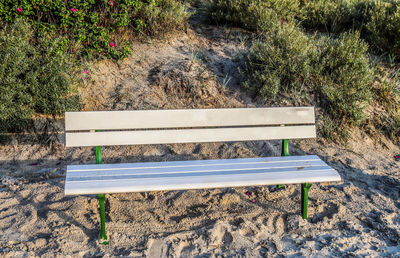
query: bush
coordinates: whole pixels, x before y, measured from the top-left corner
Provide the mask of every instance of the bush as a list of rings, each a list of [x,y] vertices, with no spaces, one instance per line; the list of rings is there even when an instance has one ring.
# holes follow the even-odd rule
[[[212,21],[225,24],[226,23],[243,27],[258,32],[264,32],[275,28],[278,24],[278,16],[284,17],[288,20],[292,20],[294,11],[298,9],[297,1],[284,0],[286,1],[270,0],[266,1],[260,0],[211,0],[208,9],[208,13]]]
[[[130,54],[128,40],[120,40],[116,38],[128,38],[132,30],[138,35],[158,35],[185,26],[188,15],[181,3],[176,0],[122,0],[118,1],[108,0],[69,1],[59,0],[42,1],[32,0],[18,1],[6,0],[0,2],[0,18],[11,23],[18,17],[26,17],[33,26],[39,38],[46,37],[53,38],[57,35],[67,35],[66,39],[61,43],[64,47],[79,56],[105,55],[117,59],[123,58]]]
[[[276,31],[269,34],[264,41],[256,41],[247,56],[243,71],[245,76],[244,87],[251,91],[254,95],[259,95],[268,101],[287,98],[297,100],[305,97],[302,93],[315,93],[317,101],[325,113],[327,130],[323,130],[326,137],[334,138],[336,134],[342,137],[346,136],[347,127],[358,125],[364,120],[365,116],[364,112],[369,103],[371,95],[371,86],[373,79],[373,71],[369,65],[369,60],[366,54],[368,46],[359,38],[359,34],[346,33],[337,39],[326,37],[317,38],[308,36],[294,26],[284,24]],[[311,102],[306,104],[316,104]]]
[[[372,123],[375,128],[392,140],[399,142],[400,140],[400,108],[399,110],[400,102],[400,78],[398,74],[399,70],[395,71],[382,67],[378,67],[376,74],[377,81],[373,84],[372,91],[374,94],[374,113],[368,122]]]
[[[141,26],[150,34],[154,35],[158,35],[175,30],[182,29],[186,26],[187,20],[189,16],[184,7],[179,1],[175,0],[159,0],[157,1],[150,1],[148,5],[144,6],[143,10],[141,12],[140,16],[142,17],[143,23]]]
[[[400,97],[398,93],[398,80],[377,82],[375,71],[369,64],[368,47],[361,37],[381,51],[388,51],[400,58],[400,12],[398,7],[400,2],[392,0],[377,1],[365,0],[343,0],[335,1],[323,0],[307,1],[301,0],[292,2],[294,6],[301,6],[300,11],[267,4],[272,2],[276,3],[285,1],[231,0],[227,1],[212,0],[209,8],[210,16],[219,23],[229,23],[259,32],[258,39],[254,41],[250,51],[244,55],[244,64],[241,71],[244,76],[243,86],[255,96],[260,96],[271,104],[281,104],[287,102],[316,105],[321,107],[322,111],[320,119],[323,123],[322,132],[325,137],[337,140],[345,140],[352,126],[365,126],[372,121],[373,126],[393,140],[400,140],[400,111],[397,111],[400,103]],[[293,17],[300,21],[303,27],[330,33],[339,33],[329,36],[320,36],[305,34],[293,21]],[[380,114],[371,114],[370,109],[366,120],[366,109],[372,106],[379,105]],[[282,18],[282,10],[287,11]]]
[[[80,103],[78,95],[73,93],[71,86],[71,63],[63,51],[58,48],[59,42],[55,40],[44,39],[37,42],[31,42],[32,31],[31,26],[22,20],[16,20],[13,25],[3,27],[0,32],[0,58],[2,61],[0,65],[0,132],[11,132],[22,129],[28,124],[34,113],[51,114],[59,114],[67,110],[76,110],[80,108]]]
[[[374,73],[369,64],[369,60],[367,55],[368,45],[360,39],[358,33],[344,33],[338,39],[322,38],[320,42],[321,54],[320,61],[315,71],[318,73],[314,76],[318,79],[320,85],[319,90],[321,104],[325,111],[333,118],[350,125],[359,125],[365,117],[364,110],[368,106],[371,95],[371,88]]]
[[[335,1],[317,0],[315,1],[308,1],[302,4],[302,23],[306,28],[333,33],[341,33],[350,30],[358,30],[363,38],[367,40],[370,44],[382,52],[390,52],[400,58],[400,2],[395,0],[383,0],[379,1],[365,0],[345,0]]]
[[[378,48],[382,52],[390,52],[400,59],[400,3],[397,1],[375,1],[369,4],[368,12],[367,13],[369,20],[366,26],[366,33],[365,37],[370,43],[372,45]]]
[[[265,1],[259,0],[210,0],[209,13],[212,20],[218,23],[228,23],[249,29],[259,31],[265,31],[275,24],[278,16],[279,20],[290,21],[297,20],[305,29],[338,34],[348,31],[358,31],[363,39],[381,53],[389,52],[400,59],[400,1],[394,0],[382,0],[378,1],[368,0],[315,0],[311,1],[299,0],[290,1],[286,0],[269,0]]]
[[[302,25],[307,28],[321,31],[338,33],[342,32],[351,28],[357,29],[353,27],[356,25],[360,26],[360,24],[354,24],[355,21],[357,21],[363,17],[362,13],[364,8],[356,8],[359,6],[360,0],[340,0],[336,1],[324,0],[316,0],[314,1],[305,1],[302,5]]]
[[[315,49],[313,39],[308,37],[300,30],[296,26],[284,24],[279,26],[273,31],[269,31],[268,36],[262,41],[255,41],[249,53],[246,57],[244,72],[247,79],[244,83],[244,87],[249,90],[255,95],[260,95],[265,98],[272,99],[281,98],[290,94],[296,98],[302,93],[304,85],[310,85],[312,78]]]

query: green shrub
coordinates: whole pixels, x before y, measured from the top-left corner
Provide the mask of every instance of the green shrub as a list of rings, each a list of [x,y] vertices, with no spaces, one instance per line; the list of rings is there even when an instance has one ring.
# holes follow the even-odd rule
[[[389,52],[400,59],[400,1],[394,0],[381,0],[377,1],[371,0],[315,0],[311,1],[299,0],[290,1],[286,0],[269,0],[265,1],[259,0],[210,0],[210,4],[208,11],[212,20],[218,23],[227,23],[253,30],[259,31],[266,31],[276,24],[276,15],[280,20],[291,21],[296,20],[305,28],[309,30],[340,34],[347,31],[359,31],[360,36],[382,53]]]
[[[370,44],[376,47],[380,50],[384,52],[388,51],[400,58],[400,1],[376,1],[369,5],[367,14],[369,18],[366,28],[365,38],[370,42]]]
[[[364,8],[358,8],[361,0],[339,0],[335,1],[329,0],[316,0],[312,1],[304,1],[302,5],[302,11],[301,22],[304,27],[311,29],[328,32],[340,33],[351,28],[355,30],[354,26],[356,25],[360,26],[360,24],[355,24],[354,22],[363,17]]]
[[[369,47],[360,37],[382,51],[388,51],[400,58],[400,12],[398,7],[400,2],[392,0],[375,1],[369,0],[338,0],[292,1],[293,6],[300,6],[299,10],[278,7],[284,5],[273,5],[269,3],[283,3],[287,1],[229,0],[211,0],[209,11],[211,18],[218,23],[229,23],[259,32],[258,39],[254,41],[250,51],[244,55],[244,64],[240,71],[244,76],[243,86],[255,96],[260,96],[271,104],[279,104],[287,102],[315,105],[321,107],[322,135],[335,140],[345,140],[352,126],[364,126],[372,120],[375,127],[393,140],[400,140],[400,111],[397,111],[400,104],[400,96],[391,89],[395,89],[393,79],[388,87],[384,81],[373,87],[375,72],[370,66],[368,52]],[[329,36],[320,36],[305,34],[293,21],[293,16],[304,28],[337,34]],[[385,111],[378,115],[366,114],[367,107],[377,104]]]
[[[47,37],[52,38],[61,35],[67,36],[63,43],[64,47],[77,55],[90,56],[99,54],[114,58],[123,58],[130,54],[128,40],[118,40],[118,38],[126,38],[132,35],[132,31],[138,35],[158,35],[165,32],[184,27],[188,16],[182,4],[176,0],[122,0],[118,1],[108,0],[90,0],[86,1],[58,0],[41,1],[33,0],[16,1],[9,0],[0,1],[0,18],[11,23],[18,17],[26,17],[33,26],[39,38]]]
[[[358,33],[344,33],[337,39],[323,38],[320,40],[321,56],[318,65],[315,70],[318,73],[314,76],[319,80],[319,86],[320,100],[325,111],[333,118],[344,122],[350,125],[359,125],[365,117],[364,110],[368,106],[371,95],[371,87],[373,80],[373,71],[369,64],[369,60],[367,55],[368,45],[360,39]]]
[[[16,20],[14,24],[2,28],[0,32],[0,68],[0,132],[11,132],[23,129],[28,123],[35,113],[50,114],[59,114],[67,110],[76,110],[80,108],[80,103],[78,95],[73,93],[71,86],[71,63],[63,51],[58,48],[59,42],[55,40],[44,39],[36,42],[31,41],[32,33],[32,29],[27,23],[22,20]]]
[[[374,112],[368,122],[372,123],[375,129],[377,129],[392,140],[399,142],[400,140],[400,83],[399,70],[395,71],[383,67],[379,67],[376,70],[376,76],[377,80],[374,84],[372,88],[374,104]]]
[[[251,91],[255,96],[260,94],[263,98],[274,99],[292,94],[294,98],[299,97],[303,90],[304,85],[310,85],[312,78],[314,57],[315,53],[314,39],[307,36],[295,26],[287,24],[283,24],[272,31],[270,31],[263,41],[255,41],[249,53],[246,57],[246,63],[243,71],[247,79],[244,83],[245,88]]]
[[[211,0],[208,8],[208,12],[211,20],[222,25],[226,23],[243,27],[254,31],[261,32],[269,31],[277,26],[279,16],[287,20],[292,20],[295,12],[299,9],[298,6],[297,1],[283,0],[285,1],[273,0],[266,0],[268,1],[260,0]]]
[[[363,38],[367,40],[369,44],[375,47],[382,52],[390,52],[400,58],[400,2],[396,0],[382,0],[378,1],[368,0],[343,0],[337,1],[317,0],[315,1],[305,1],[302,5],[302,23],[306,28],[316,30],[333,33],[341,33],[350,30],[358,30]]]
[[[242,71],[246,78],[243,85],[255,95],[260,95],[266,100],[281,100],[289,98],[293,100],[306,99],[303,93],[314,94],[325,115],[326,130],[323,131],[326,137],[335,138],[335,135],[345,138],[347,128],[361,123],[365,117],[365,110],[369,103],[371,95],[371,86],[373,79],[373,71],[370,67],[368,58],[366,54],[368,46],[359,38],[359,34],[346,33],[337,39],[326,37],[317,38],[308,36],[297,28],[290,25],[284,24],[276,31],[270,32],[264,41],[256,41],[245,58],[246,62]],[[307,104],[316,104],[312,98]]]
[[[140,28],[141,27],[145,28],[147,32],[151,33],[152,35],[156,35],[163,34],[175,30],[182,29],[186,26],[186,22],[189,16],[184,7],[179,1],[175,0],[159,0],[157,1],[150,1],[149,4],[144,7],[140,16],[143,17],[141,22],[135,22],[135,25]]]

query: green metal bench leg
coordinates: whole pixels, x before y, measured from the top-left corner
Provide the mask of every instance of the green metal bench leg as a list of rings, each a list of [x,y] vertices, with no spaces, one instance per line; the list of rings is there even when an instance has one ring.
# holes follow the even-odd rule
[[[100,217],[101,231],[100,236],[100,240],[102,244],[106,245],[108,244],[106,232],[105,227],[105,194],[98,194],[97,199],[98,197],[99,205]]]
[[[287,139],[283,140],[282,141],[282,149],[281,156],[290,156],[289,151],[289,140]],[[280,184],[279,186],[278,184],[278,189],[280,189],[284,186]]]
[[[310,186],[311,188],[311,183],[304,183],[306,184],[302,184],[301,189],[301,210],[303,219],[307,219],[307,215],[308,201],[308,193]]]
[[[100,240],[101,244],[107,245],[109,242],[107,241],[107,237],[105,227],[105,194],[98,194],[97,196],[99,203],[100,223],[101,227],[100,236]],[[100,164],[102,163],[101,154],[101,146],[97,146],[96,149],[96,164]]]

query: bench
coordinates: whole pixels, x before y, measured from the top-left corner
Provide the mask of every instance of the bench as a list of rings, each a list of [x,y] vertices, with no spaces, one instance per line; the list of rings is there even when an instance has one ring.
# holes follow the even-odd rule
[[[96,146],[96,164],[67,166],[65,185],[65,195],[97,194],[99,199],[101,228],[100,239],[106,243],[104,200],[107,193],[158,191],[266,185],[301,184],[301,210],[303,218],[307,219],[308,191],[312,183],[341,181],[340,175],[315,155],[297,156],[289,156],[289,139],[316,138],[314,107],[285,107],[283,108],[250,108],[216,109],[165,110],[120,111],[72,112],[65,113],[66,147]],[[282,140],[282,156],[278,157],[246,158],[234,159],[157,162],[111,164],[101,164],[101,146],[147,144],[197,143],[210,142],[257,141],[260,140]]]

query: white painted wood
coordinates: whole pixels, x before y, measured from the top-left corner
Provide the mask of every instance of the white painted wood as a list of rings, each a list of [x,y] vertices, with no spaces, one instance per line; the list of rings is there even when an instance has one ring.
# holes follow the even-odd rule
[[[296,108],[211,109],[179,110],[75,112],[66,113],[66,131],[73,130],[90,132],[66,132],[66,147],[148,144],[190,143],[232,141],[244,141],[310,138],[316,137],[315,125],[304,125],[315,123],[314,107]],[[181,161],[90,165],[68,165],[65,187],[65,195],[85,194],[194,189],[259,185],[268,185],[340,181],[340,175],[315,155],[299,156],[238,159]],[[226,128],[204,128],[190,129],[194,127],[228,127]],[[112,131],[94,132],[94,130],[123,130],[121,131]],[[128,131],[125,129],[154,129]],[[180,129],[158,130],[170,128],[185,128],[189,129]],[[290,126],[281,126],[283,123]]]
[[[132,192],[167,190],[200,189],[209,188],[263,185],[275,185],[280,184],[326,182],[341,181],[340,175],[315,155],[301,156],[275,157],[240,159],[182,161],[114,164],[84,165],[76,165],[68,166],[65,188],[65,195],[107,193]]]
[[[288,184],[341,181],[340,175],[334,170],[321,161],[325,165],[315,166],[306,166],[311,161],[307,160],[303,162],[298,162],[297,167],[275,168],[242,170],[208,171],[190,171],[186,173],[166,173],[134,175],[104,176],[97,177],[95,176],[85,177],[85,172],[80,170],[81,177],[69,177],[69,171],[67,171],[67,177],[65,187],[65,195],[87,194],[108,193],[133,192],[153,191],[166,190],[175,190],[196,189],[226,187],[233,187],[259,185],[267,185]],[[89,169],[88,173],[94,172],[89,164]],[[276,162],[276,164],[284,164],[284,162]],[[305,160],[309,157],[303,156]],[[319,161],[314,159],[313,163]],[[239,162],[238,165],[244,165]]]
[[[195,127],[245,126],[254,125],[305,124],[314,124],[315,120],[314,107],[278,107],[274,108],[241,108],[219,109],[194,109],[172,110],[148,110],[126,111],[99,111],[77,112],[65,112],[65,127],[66,131],[73,130],[106,130],[168,128]]]
[[[94,132],[66,133],[66,147],[91,146],[131,145],[150,144],[192,143],[211,142],[238,141],[250,141],[263,140],[286,139],[316,138],[316,130],[314,125],[305,125],[303,126],[288,126],[282,127],[278,126],[272,127],[228,128],[198,129],[185,129],[163,130],[135,131],[122,131]]]
[[[173,173],[159,173],[155,174],[151,173],[147,174],[146,173],[138,174],[116,175],[108,174],[91,176],[71,177],[68,178],[68,182],[72,183],[79,182],[85,182],[89,181],[92,182],[96,181],[100,183],[104,182],[119,181],[131,181],[150,180],[163,178],[163,179],[167,180],[171,178],[201,177],[228,176],[243,175],[253,176],[258,174],[290,172],[294,173],[301,172],[305,170],[309,172],[314,171],[318,171],[331,170],[330,166],[310,166],[308,167],[297,167],[273,168],[241,169],[222,170],[194,171],[190,170],[185,172],[185,171]]]
[[[129,163],[107,164],[97,164],[75,165],[68,165],[68,172],[70,173],[83,171],[90,171],[115,169],[117,170],[124,169],[128,169],[132,167],[143,168],[171,167],[180,167],[184,166],[186,167],[215,165],[218,166],[222,165],[241,164],[268,163],[286,163],[304,161],[304,162],[311,161],[323,161],[316,155],[306,155],[304,156],[283,156],[271,157],[251,158],[229,159],[201,160],[172,161],[156,162],[147,162]]]
[[[224,165],[197,165],[177,166],[155,167],[139,167],[133,166],[130,168],[114,169],[116,168],[102,169],[85,169],[82,165],[80,170],[70,171],[68,168],[67,179],[90,177],[110,177],[122,175],[124,176],[135,175],[149,175],[168,174],[191,173],[203,173],[215,171],[215,172],[222,171],[251,170],[280,169],[297,169],[303,167],[320,167],[327,166],[323,161],[319,160],[313,160],[315,161],[298,162],[256,163],[222,164]]]
[[[135,181],[134,185],[131,181],[113,181],[100,184],[97,182],[79,182],[75,184],[65,184],[65,195],[97,194],[102,193],[116,193],[137,192],[154,191],[177,190],[202,189],[211,188],[236,187],[247,186],[269,185],[290,184],[326,182],[341,181],[340,177],[334,174],[335,171],[333,169],[329,171],[322,171],[313,174],[305,172],[298,173],[294,175],[288,172],[279,174],[268,174],[258,175],[250,177],[246,175],[242,175],[233,177],[219,176],[205,178],[203,177],[193,177],[191,181],[189,181],[185,178],[178,178],[173,181],[165,181],[164,179],[160,179],[148,181],[147,180]]]

